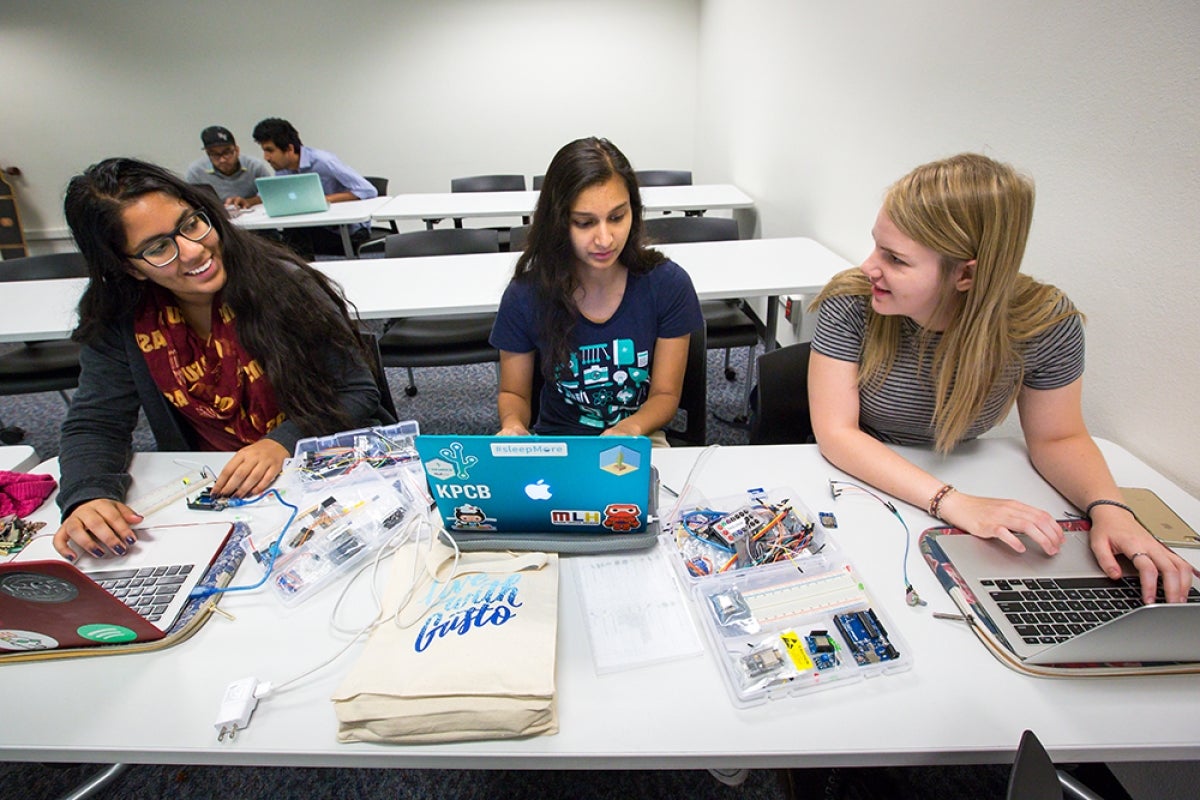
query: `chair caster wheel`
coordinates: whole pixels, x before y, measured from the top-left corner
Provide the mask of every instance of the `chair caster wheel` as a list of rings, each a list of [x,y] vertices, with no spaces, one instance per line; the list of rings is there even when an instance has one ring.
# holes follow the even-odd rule
[[[404,390],[406,396],[411,397],[415,397],[418,393],[418,388],[415,386],[406,386]]]
[[[724,375],[726,380],[732,382],[736,380],[737,374],[735,368],[729,367],[724,369]]]
[[[24,429],[16,426],[11,426],[0,429],[0,442],[6,445],[14,445],[22,441],[26,433]]]

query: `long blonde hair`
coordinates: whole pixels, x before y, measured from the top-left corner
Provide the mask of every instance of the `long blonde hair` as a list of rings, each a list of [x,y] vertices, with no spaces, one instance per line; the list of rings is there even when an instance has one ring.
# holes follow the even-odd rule
[[[1011,167],[979,154],[965,153],[917,167],[887,190],[882,210],[904,235],[940,254],[942,293],[935,316],[947,311],[950,321],[933,353],[930,376],[935,392],[935,446],[939,452],[948,453],[963,437],[996,385],[1009,374],[1016,374],[1005,407],[1011,407],[1019,392],[1023,375],[1021,344],[1077,312],[1067,304],[1058,288],[1038,282],[1019,271],[1031,225],[1034,202],[1034,183]],[[859,386],[878,385],[887,377],[898,355],[903,317],[876,315],[868,304],[866,336],[858,374]],[[836,275],[811,304],[815,308],[827,297],[842,295],[871,295],[870,280],[857,268]],[[974,259],[973,282],[965,292],[957,290],[953,277],[958,266]]]

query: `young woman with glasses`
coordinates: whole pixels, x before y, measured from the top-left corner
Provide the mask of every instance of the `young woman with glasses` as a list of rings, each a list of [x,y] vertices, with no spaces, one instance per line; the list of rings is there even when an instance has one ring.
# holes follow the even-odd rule
[[[64,207],[67,222],[88,264],[90,281],[79,304],[79,325],[72,337],[82,345],[80,381],[62,430],[60,451],[61,483],[58,501],[65,517],[54,541],[59,553],[73,559],[72,544],[95,555],[122,554],[136,541],[132,527],[141,517],[122,501],[130,482],[126,470],[139,408],[144,411],[160,450],[236,451],[213,485],[215,495],[242,497],[262,492],[274,481],[298,439],[393,420],[380,405],[373,358],[360,339],[340,289],[286,248],[232,226],[216,201],[157,165],[116,157],[94,165],[69,182]]]

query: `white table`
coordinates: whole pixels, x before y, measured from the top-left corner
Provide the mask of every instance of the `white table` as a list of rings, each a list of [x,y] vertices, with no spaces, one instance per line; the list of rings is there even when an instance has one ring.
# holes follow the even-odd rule
[[[494,311],[511,276],[518,253],[497,253],[398,259],[376,259],[315,262],[315,266],[340,283],[364,320]],[[742,297],[775,296],[816,291],[849,263],[812,239],[796,237],[662,245],[660,249],[688,270],[701,300]],[[75,308],[88,280],[86,278],[5,283],[6,313],[0,316],[0,342],[67,338],[77,323]],[[778,313],[778,302],[768,303],[767,330],[774,331]]]
[[[40,460],[33,447],[26,445],[12,445],[10,446],[0,446],[0,471],[19,472],[26,472],[38,464]]]
[[[326,211],[275,217],[268,216],[261,204],[253,207],[232,219],[232,223],[247,230],[257,230],[308,227],[339,227],[346,258],[354,258],[355,254],[349,231],[352,225],[369,222],[376,211],[387,203],[390,198],[385,196],[360,200],[332,203]]]
[[[753,767],[1010,763],[1022,730],[1032,728],[1056,760],[1146,761],[1200,759],[1200,676],[1054,680],[1025,677],[999,664],[960,623],[934,619],[931,612],[956,609],[913,550],[909,577],[930,606],[913,610],[904,604],[901,576],[902,532],[898,522],[872,499],[850,493],[832,501],[827,480],[846,477],[826,463],[813,446],[721,447],[694,481],[709,498],[729,495],[749,486],[788,486],[813,511],[834,511],[839,519],[838,539],[914,656],[911,671],[742,710],[730,703],[715,661],[709,653],[600,676],[594,672],[576,578],[580,557],[563,559],[557,677],[560,733],[532,739],[410,746],[338,745],[330,697],[361,646],[293,691],[264,700],[234,742],[217,743],[211,724],[226,684],[248,676],[281,682],[328,658],[345,642],[327,625],[337,591],[333,587],[290,611],[266,593],[230,595],[221,604],[237,621],[215,617],[192,639],[162,653],[3,666],[5,719],[21,723],[0,725],[0,759],[292,766],[508,768],[689,768],[722,765]],[[970,492],[1018,497],[1059,514],[1067,505],[1034,471],[1019,440],[994,439],[968,444],[951,458],[899,447],[911,459]],[[1121,484],[1152,487],[1191,524],[1200,528],[1200,503],[1117,445],[1099,442]],[[136,454],[133,465],[136,486],[151,488],[186,468],[173,466],[170,454]],[[679,489],[700,449],[655,450],[663,482]],[[934,520],[903,502],[897,505],[915,536]],[[349,611],[362,613],[367,604],[364,592],[351,594]],[[204,512],[163,511],[163,521]],[[34,517],[55,519],[53,508],[44,508]]]
[[[461,192],[404,194],[393,196],[388,203],[374,213],[374,219],[382,221],[410,219],[473,218],[531,216],[538,200],[540,191],[521,191],[517,192]],[[640,189],[645,212],[694,211],[748,208],[754,204],[751,198],[735,186],[727,184],[699,184],[680,186],[644,187]]]

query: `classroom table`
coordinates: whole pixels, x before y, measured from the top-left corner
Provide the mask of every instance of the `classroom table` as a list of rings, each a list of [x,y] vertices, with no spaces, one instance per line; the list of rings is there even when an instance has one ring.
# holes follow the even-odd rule
[[[912,609],[905,604],[901,565],[905,535],[899,521],[874,499],[854,491],[832,499],[827,481],[847,477],[824,461],[814,445],[715,448],[690,482],[704,497],[723,497],[753,486],[786,487],[809,509],[837,514],[836,538],[912,655],[911,670],[743,709],[732,703],[711,652],[598,675],[594,667],[577,575],[589,556],[561,559],[557,681],[559,733],[526,739],[396,746],[337,743],[331,696],[362,644],[291,691],[261,701],[248,726],[231,741],[218,742],[212,724],[226,685],[248,676],[279,683],[323,662],[346,644],[348,636],[331,632],[330,617],[340,588],[332,587],[292,609],[263,592],[228,595],[220,606],[235,619],[215,616],[194,638],[159,653],[2,666],[5,719],[21,723],[0,725],[0,760],[369,767],[682,769],[714,766],[779,767],[1010,763],[1023,729],[1033,729],[1056,761],[1136,761],[1200,759],[1200,675],[1050,680],[1016,674],[992,657],[962,623],[934,618],[933,613],[957,610],[916,552],[916,536],[935,521],[920,508],[896,503],[911,532],[910,579],[929,606]],[[967,492],[1014,497],[1062,515],[1071,509],[1037,474],[1020,439],[995,438],[968,443],[946,458],[924,449],[898,447],[897,451]],[[1098,440],[1120,484],[1152,488],[1186,520],[1200,528],[1200,503],[1115,443]],[[136,453],[132,497],[192,468],[196,458],[218,468],[227,455]],[[652,457],[665,485],[681,491],[702,448],[655,449]],[[364,623],[372,614],[366,584],[352,586],[339,620],[344,627]],[[208,515],[175,505],[150,520],[168,522]],[[237,511],[254,525],[275,511],[258,505]],[[48,504],[33,516],[53,522],[56,510]],[[242,584],[256,575],[247,563],[235,580]]]
[[[474,218],[531,216],[541,191],[531,191],[416,193],[395,195],[381,208],[375,211],[374,219],[381,221],[394,221],[406,219],[434,220],[448,218]],[[697,185],[641,187],[640,192],[644,209],[648,212],[679,211],[696,211],[749,208],[754,205],[753,200],[736,186],[725,184],[695,184]]]
[[[511,252],[413,258],[319,261],[313,264],[339,283],[363,320],[495,311],[519,255]],[[815,291],[850,263],[814,240],[800,237],[661,245],[660,249],[687,270],[701,300],[766,296],[771,298],[767,308],[766,330],[774,332],[778,317],[777,296]],[[88,280],[79,278],[5,283],[9,312],[0,316],[0,342],[67,338],[77,323],[75,308]],[[775,336],[767,336],[768,346],[773,346]]]
[[[0,446],[0,471],[19,472],[27,472],[39,463],[39,459],[34,448],[28,445],[12,445],[10,446]]]
[[[248,230],[261,230],[306,227],[339,227],[346,258],[352,258],[356,256],[350,237],[350,227],[356,224],[368,223],[376,211],[387,203],[390,198],[384,196],[373,198],[333,203],[325,211],[285,216],[269,217],[261,204],[244,211],[232,219],[233,224]]]

